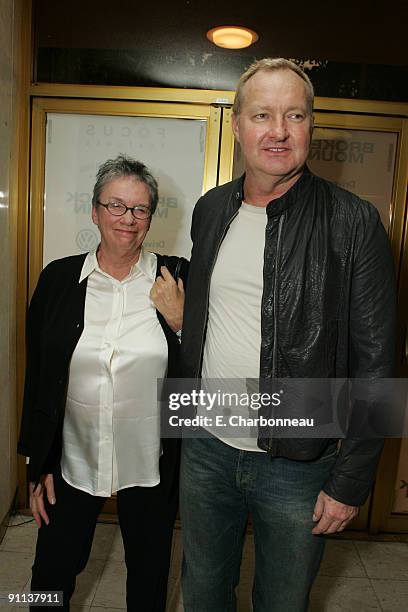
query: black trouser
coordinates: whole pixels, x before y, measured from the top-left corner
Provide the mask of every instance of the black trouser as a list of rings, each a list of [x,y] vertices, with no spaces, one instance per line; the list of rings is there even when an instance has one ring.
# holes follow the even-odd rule
[[[154,487],[133,487],[119,491],[117,495],[119,521],[125,550],[125,558],[127,569],[127,609],[131,612],[161,612],[165,611],[168,574],[169,570],[173,527],[178,505],[178,487],[170,488],[162,483]],[[52,507],[46,500],[46,508],[50,521],[49,526],[43,525],[39,530],[31,586],[31,591],[64,591],[64,605],[60,610],[69,610],[69,601],[75,589],[76,576],[85,568],[90,554],[97,519],[106,498],[93,496],[72,487],[63,480],[60,473],[55,473],[54,478],[57,503]],[[34,612],[42,608],[32,607]]]

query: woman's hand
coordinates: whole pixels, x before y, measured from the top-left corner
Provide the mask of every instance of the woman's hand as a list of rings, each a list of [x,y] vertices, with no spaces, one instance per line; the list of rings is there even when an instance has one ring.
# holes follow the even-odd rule
[[[53,505],[56,503],[53,476],[52,474],[48,474],[41,478],[41,480],[35,487],[35,483],[31,482],[29,486],[30,496],[29,504],[34,518],[38,526],[41,527],[41,517],[48,526],[49,522],[49,518],[45,509],[43,494],[44,494],[44,488],[46,491],[48,502]]]
[[[166,266],[161,266],[160,270],[162,275],[157,278],[150,292],[150,297],[158,311],[162,314],[170,328],[175,332],[179,331],[182,327],[183,318],[184,296],[183,280],[179,278],[177,284]]]

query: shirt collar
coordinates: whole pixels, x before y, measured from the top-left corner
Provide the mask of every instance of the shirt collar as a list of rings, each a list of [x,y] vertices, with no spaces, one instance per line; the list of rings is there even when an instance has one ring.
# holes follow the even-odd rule
[[[144,274],[148,277],[154,282],[156,277],[157,258],[156,255],[146,250],[142,246],[139,259],[133,267],[130,274],[132,274],[138,269]]]
[[[126,278],[132,277],[140,271],[154,282],[156,274],[156,257],[154,254],[147,251],[142,247],[138,261],[133,266],[128,277]],[[79,280],[79,284],[94,271],[100,271],[100,269],[96,255],[97,249],[89,252],[86,257],[83,264]]]
[[[79,283],[80,283],[91,274],[95,270],[100,268],[97,261],[96,253],[96,249],[88,253],[84,261],[79,279]]]

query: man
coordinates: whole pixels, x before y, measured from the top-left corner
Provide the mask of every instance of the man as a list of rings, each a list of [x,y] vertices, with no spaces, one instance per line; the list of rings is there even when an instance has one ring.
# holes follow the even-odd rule
[[[251,66],[239,80],[233,111],[233,131],[244,155],[246,172],[242,178],[207,192],[195,205],[192,226],[193,247],[186,301],[182,345],[184,376],[191,378],[374,378],[391,376],[394,347],[394,275],[389,243],[374,206],[310,173],[306,167],[313,126],[313,86],[298,66],[284,59],[264,59]],[[338,451],[336,440],[268,438],[224,438],[218,433],[184,441],[181,478],[181,513],[185,554],[183,570],[184,605],[187,612],[225,612],[236,609],[235,595],[247,516],[251,513],[255,543],[255,574],[253,604],[255,612],[299,612],[307,610],[310,589],[319,567],[324,547],[324,535],[342,531],[368,496],[382,446],[381,440],[344,439]]]

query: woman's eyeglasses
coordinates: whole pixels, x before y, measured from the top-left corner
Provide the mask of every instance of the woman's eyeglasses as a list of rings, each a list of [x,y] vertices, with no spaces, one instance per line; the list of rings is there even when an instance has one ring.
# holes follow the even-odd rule
[[[122,203],[118,202],[112,202],[104,203],[97,201],[98,205],[102,206],[108,210],[108,212],[114,216],[121,216],[125,215],[128,210],[130,210],[134,218],[141,220],[147,220],[151,215],[151,211],[150,207],[142,205],[138,205],[131,207],[129,207]]]

